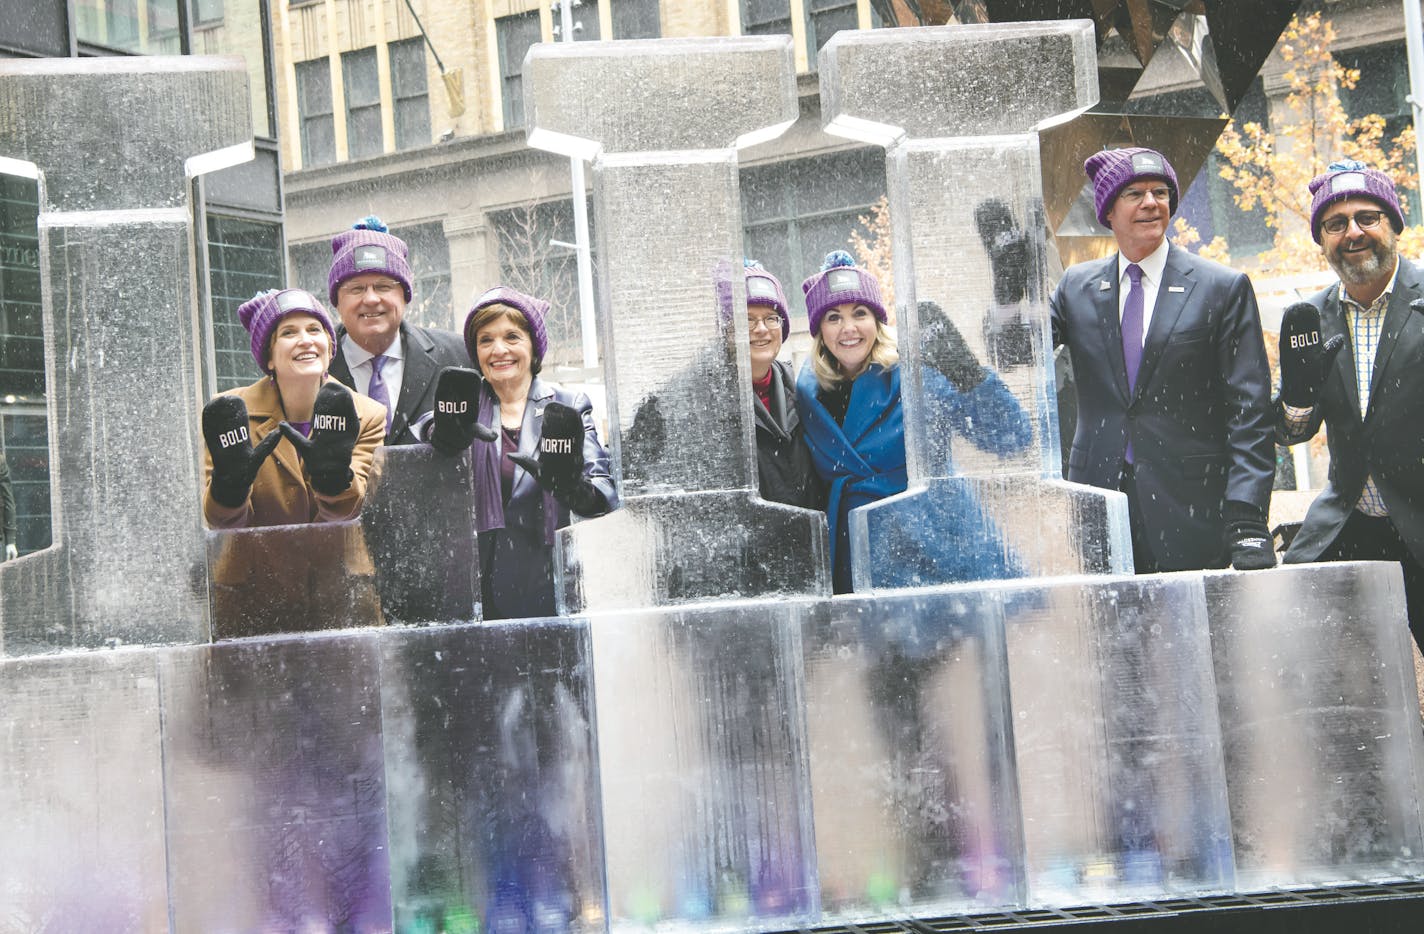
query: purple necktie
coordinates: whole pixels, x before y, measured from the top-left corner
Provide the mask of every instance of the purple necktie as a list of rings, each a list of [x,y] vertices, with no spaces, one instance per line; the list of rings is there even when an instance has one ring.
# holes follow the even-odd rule
[[[1128,265],[1126,270],[1130,283],[1121,321],[1122,341],[1128,386],[1130,393],[1134,390],[1143,352],[1144,291],[1141,284],[1142,268],[1134,263]],[[1125,461],[1130,464],[1134,462],[1132,443],[1129,436],[1125,454]]]
[[[371,358],[372,375],[369,384],[367,393],[368,397],[384,406],[386,410],[386,428],[389,432],[392,419],[392,410],[388,390],[382,376],[382,370],[388,359],[385,355],[376,355]]]

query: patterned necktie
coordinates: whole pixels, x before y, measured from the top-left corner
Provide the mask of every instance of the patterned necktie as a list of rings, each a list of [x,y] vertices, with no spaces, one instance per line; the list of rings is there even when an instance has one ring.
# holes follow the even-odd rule
[[[1142,268],[1134,263],[1128,265],[1126,271],[1130,281],[1130,286],[1124,306],[1121,324],[1122,342],[1127,379],[1130,392],[1135,388],[1143,351],[1144,292],[1141,284]],[[1134,462],[1132,443],[1129,437],[1124,459],[1130,464]]]
[[[389,393],[382,375],[382,370],[388,359],[385,355],[376,355],[371,358],[372,375],[369,384],[367,393],[368,397],[384,406],[386,410],[386,430],[390,429],[393,414],[389,397]]]

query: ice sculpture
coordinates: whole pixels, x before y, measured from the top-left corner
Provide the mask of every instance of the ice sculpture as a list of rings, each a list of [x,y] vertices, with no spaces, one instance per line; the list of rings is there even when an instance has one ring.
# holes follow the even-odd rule
[[[909,491],[851,513],[853,583],[855,590],[1037,575],[1120,572],[1131,570],[1126,501],[1120,494],[1061,481],[1044,254],[1044,226],[1037,126],[1080,112],[1095,101],[1097,92],[1092,23],[1066,22],[839,32],[819,52],[823,118],[828,132],[884,146],[895,249],[896,302],[903,376]],[[990,373],[970,394],[988,393],[1000,379],[1018,404],[997,407],[991,424],[967,424],[959,415],[961,392],[939,388],[965,357],[955,332]]]
[[[0,61],[0,168],[37,176],[54,546],[0,566],[0,649],[9,654],[123,643],[193,642],[208,639],[204,543],[200,510],[200,394],[188,177],[252,158],[246,67],[238,59],[176,57]]]
[[[529,145],[592,161],[600,261],[599,326],[609,403],[611,447],[621,468],[623,509],[560,532],[561,607],[569,613],[695,602],[721,598],[830,593],[824,515],[761,501],[756,492],[744,284],[733,275],[731,308],[719,304],[717,282],[740,264],[742,239],[736,150],[780,134],[798,117],[791,41],[785,36],[705,40],[663,40],[534,45],[525,61]]]

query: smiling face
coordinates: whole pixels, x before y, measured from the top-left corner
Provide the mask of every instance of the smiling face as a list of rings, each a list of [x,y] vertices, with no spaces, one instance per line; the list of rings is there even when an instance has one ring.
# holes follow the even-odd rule
[[[1163,241],[1170,217],[1170,189],[1165,179],[1138,179],[1127,186],[1119,193],[1106,217],[1121,252],[1130,262],[1138,262],[1153,252]]]
[[[1376,284],[1381,291],[1393,273],[1397,261],[1396,236],[1388,214],[1371,198],[1351,198],[1330,205],[1321,217],[1321,245],[1328,263],[1347,287],[1368,287]],[[1361,229],[1355,217],[1361,212],[1372,212],[1379,216],[1375,226]],[[1325,228],[1334,218],[1344,218],[1347,222],[1345,228],[1336,234]]]
[[[268,356],[269,365],[279,384],[305,378],[319,378],[326,372],[332,353],[330,336],[319,319],[304,312],[295,312],[281,319],[273,330]]]
[[[482,325],[475,333],[476,362],[484,377],[497,391],[502,388],[517,389],[528,386],[532,379],[533,346],[530,333],[505,313]]]
[[[753,378],[763,378],[771,366],[782,346],[782,329],[779,315],[774,306],[755,304],[748,306],[748,327]]]
[[[398,280],[380,273],[364,273],[343,281],[337,289],[337,309],[345,330],[356,344],[372,354],[384,353],[393,343],[400,327],[406,305],[404,287]]]
[[[873,311],[864,304],[843,303],[834,306],[826,312],[820,323],[819,336],[826,347],[835,358],[843,375],[849,378],[859,375],[874,348],[878,333],[877,320]]]

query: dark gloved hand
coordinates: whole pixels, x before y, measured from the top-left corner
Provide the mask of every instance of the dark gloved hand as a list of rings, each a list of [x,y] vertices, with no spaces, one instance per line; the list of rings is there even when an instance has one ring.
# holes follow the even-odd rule
[[[1272,539],[1262,510],[1244,502],[1229,500],[1224,504],[1223,515],[1226,521],[1224,536],[1224,545],[1230,556],[1231,566],[1237,570],[1256,570],[1274,567],[1276,562]]]
[[[1027,291],[1030,271],[1030,243],[1028,233],[1017,226],[1008,205],[1000,199],[990,198],[977,205],[974,212],[976,227],[989,258],[996,302],[1005,305],[1022,301]]]
[[[572,511],[581,515],[595,515],[602,511],[603,497],[590,481],[583,477],[583,458],[584,426],[582,417],[574,408],[555,402],[545,406],[537,458],[511,453],[510,458],[531,474],[541,486]]]
[[[445,367],[438,375],[435,391],[435,403],[430,443],[440,453],[451,456],[458,455],[467,449],[476,438],[488,442],[493,441],[497,436],[493,430],[478,422],[478,396],[482,380],[478,371],[469,368]]]
[[[202,431],[213,464],[209,490],[214,500],[225,507],[236,508],[246,502],[259,468],[282,438],[279,432],[271,432],[254,448],[250,441],[248,412],[242,398],[230,395],[219,395],[205,405],[202,412]]]
[[[925,360],[946,377],[958,392],[969,392],[983,382],[985,371],[960,333],[936,302],[922,300],[918,305],[922,347]]]
[[[1322,342],[1320,327],[1321,320],[1318,308],[1306,302],[1299,302],[1289,306],[1284,313],[1280,329],[1279,352],[1281,376],[1281,400],[1284,404],[1298,408],[1312,408],[1345,341],[1342,335],[1336,335]]]
[[[335,496],[348,489],[354,476],[350,464],[360,429],[354,398],[349,391],[334,381],[328,381],[321,388],[314,404],[311,438],[303,436],[296,428],[284,421],[280,425],[281,431],[295,446],[305,465],[314,490],[322,495]]]

